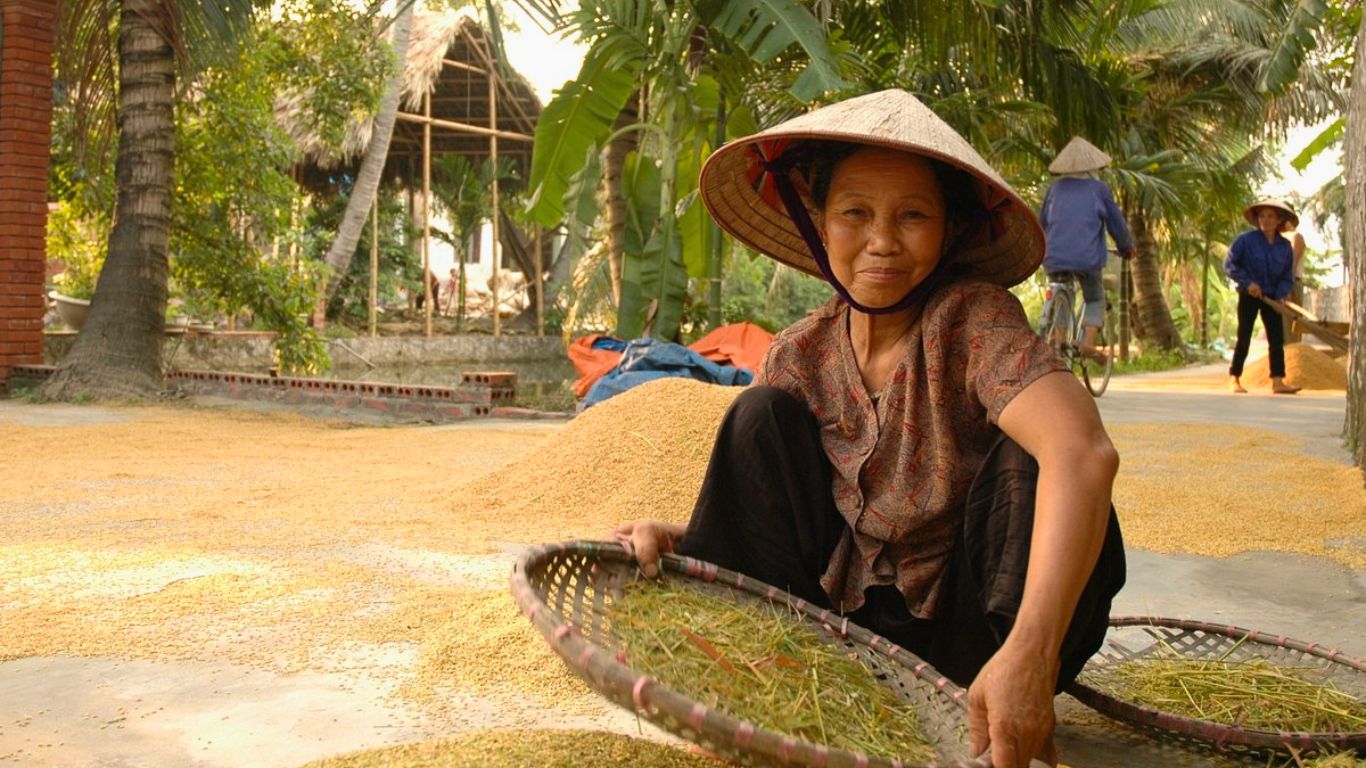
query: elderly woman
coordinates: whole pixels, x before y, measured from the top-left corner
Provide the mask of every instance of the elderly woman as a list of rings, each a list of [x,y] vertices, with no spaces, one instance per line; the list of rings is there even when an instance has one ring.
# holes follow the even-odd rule
[[[1267,339],[1272,392],[1278,394],[1295,394],[1301,387],[1285,384],[1284,328],[1275,309],[1261,299],[1265,297],[1277,300],[1284,300],[1293,289],[1297,257],[1293,243],[1282,234],[1298,226],[1298,217],[1289,205],[1279,200],[1267,199],[1251,204],[1244,212],[1244,218],[1256,228],[1240,234],[1230,246],[1224,265],[1226,272],[1235,282],[1238,295],[1236,344],[1230,366],[1231,388],[1236,393],[1246,393],[1240,377],[1249,351],[1254,323],[1260,314]]]
[[[907,92],[892,90],[852,99],[807,114],[717,150],[702,171],[702,197],[720,227],[771,257],[829,280],[838,296],[776,337],[754,386],[741,393],[723,421],[692,518],[687,527],[642,519],[615,531],[652,576],[661,550],[679,552],[748,574],[822,606],[831,607],[926,659],[969,689],[971,749],[990,752],[998,768],[1024,766],[1035,756],[1054,764],[1052,696],[1073,679],[1104,637],[1110,599],[1123,583],[1123,553],[1109,500],[1118,460],[1090,396],[1030,328],[1020,304],[1006,289],[1037,269],[1044,251],[1042,232],[1032,212],[964,140]]]

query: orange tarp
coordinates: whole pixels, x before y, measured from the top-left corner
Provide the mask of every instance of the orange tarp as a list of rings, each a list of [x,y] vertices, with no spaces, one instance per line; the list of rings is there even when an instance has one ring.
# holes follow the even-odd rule
[[[712,361],[747,369],[757,375],[774,336],[761,327],[749,322],[742,322],[720,327],[689,345],[690,349]]]
[[[747,369],[757,375],[774,335],[753,323],[742,322],[717,328],[687,347],[713,362]],[[568,350],[568,356],[580,376],[572,386],[576,396],[582,398],[596,381],[616,366],[621,359],[621,352],[607,349],[594,349],[593,344],[605,336],[597,334],[574,339]]]

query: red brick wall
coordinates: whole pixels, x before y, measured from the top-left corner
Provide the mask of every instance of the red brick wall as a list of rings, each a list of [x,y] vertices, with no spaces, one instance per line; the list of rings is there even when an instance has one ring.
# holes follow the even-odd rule
[[[0,393],[5,392],[10,366],[42,362],[46,224],[52,102],[52,51],[55,23],[53,0],[0,0],[0,151]]]

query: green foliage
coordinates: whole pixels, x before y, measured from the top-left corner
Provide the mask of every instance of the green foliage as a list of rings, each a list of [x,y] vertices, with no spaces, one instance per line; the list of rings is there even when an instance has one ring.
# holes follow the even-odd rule
[[[325,367],[328,359],[323,345],[303,318],[311,309],[315,279],[311,266],[284,261],[278,253],[263,253],[263,245],[291,239],[289,215],[300,192],[288,174],[292,145],[276,126],[273,116],[274,95],[270,62],[244,52],[231,67],[207,71],[199,82],[200,97],[183,104],[177,114],[177,144],[180,150],[171,237],[173,282],[185,302],[200,312],[234,315],[249,309],[259,324],[275,332],[277,352],[284,370],[310,371]]]
[[[398,65],[384,40],[374,33],[370,14],[351,5],[330,0],[287,0],[276,5],[277,17],[273,23],[261,26],[252,52],[266,70],[272,91],[296,97],[308,123],[327,148],[339,147],[351,122],[377,111],[386,80]]]
[[[584,59],[578,78],[558,90],[537,121],[529,187],[532,191],[528,205],[530,218],[543,226],[555,227],[564,216],[563,201],[571,179],[584,164],[584,158],[600,148],[610,133],[613,124],[636,86],[631,70],[639,54],[629,40],[618,39],[591,49]]]
[[[805,68],[792,84],[790,92],[798,101],[809,102],[829,92],[837,92],[850,85],[840,77],[826,42],[825,30],[806,8],[794,0],[710,0],[696,3],[702,24],[723,36],[737,49],[743,51],[756,63],[767,64],[795,47],[804,53]]]
[[[1137,354],[1132,354],[1127,361],[1115,360],[1114,374],[1148,373],[1179,369],[1189,365],[1188,354],[1180,350],[1166,350],[1154,348],[1144,350]]]
[[[93,297],[97,280],[106,256],[109,224],[106,217],[95,211],[82,212],[77,203],[58,203],[56,209],[49,212],[46,236],[46,251],[49,258],[61,261],[64,266],[63,271],[54,278],[54,287],[68,297],[88,300]]]
[[[398,195],[381,189],[379,196],[379,249],[378,292],[381,305],[398,300],[401,291],[411,295],[422,289],[421,265],[412,243],[419,234],[409,230],[407,211]],[[347,274],[343,277],[327,308],[327,318],[356,326],[368,323],[370,264],[373,217],[369,217],[360,237]],[[314,206],[305,224],[301,247],[305,262],[320,265],[345,209],[348,197],[343,194]]]
[[[1281,93],[1298,77],[1305,55],[1316,46],[1315,34],[1327,10],[1325,0],[1298,0],[1273,44],[1260,81],[1259,89],[1273,93]]]
[[[774,333],[793,324],[826,302],[834,295],[833,290],[826,282],[779,264],[773,260],[749,249],[737,247],[728,258],[722,288],[721,325],[750,321]],[[706,321],[710,308],[704,299],[688,304],[683,320],[684,338],[690,341],[699,338],[711,329]],[[706,296],[705,292],[694,289],[693,296]]]

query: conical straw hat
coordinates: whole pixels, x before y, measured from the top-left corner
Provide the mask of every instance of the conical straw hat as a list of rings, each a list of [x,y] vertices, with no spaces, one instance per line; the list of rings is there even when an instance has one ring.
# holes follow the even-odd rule
[[[1247,221],[1254,226],[1258,226],[1256,214],[1256,209],[1260,207],[1269,207],[1283,212],[1288,217],[1278,231],[1284,232],[1296,228],[1299,221],[1298,216],[1290,205],[1282,200],[1271,198],[1266,198],[1253,203],[1245,209],[1244,216]]]
[[[1053,174],[1083,173],[1102,169],[1111,162],[1111,157],[1080,136],[1074,136],[1047,168]]]
[[[781,262],[812,275],[821,276],[817,263],[777,194],[763,164],[806,140],[832,140],[898,149],[943,161],[967,172],[977,180],[980,199],[990,218],[984,235],[958,253],[954,263],[976,276],[1007,287],[1021,282],[1037,269],[1044,255],[1044,235],[1034,212],[964,139],[909,92],[893,89],[857,97],[803,114],[758,133],[732,141],[711,154],[701,171],[701,197],[716,223],[740,241]],[[805,180],[797,180],[796,186],[805,190]]]

